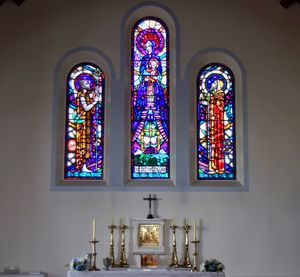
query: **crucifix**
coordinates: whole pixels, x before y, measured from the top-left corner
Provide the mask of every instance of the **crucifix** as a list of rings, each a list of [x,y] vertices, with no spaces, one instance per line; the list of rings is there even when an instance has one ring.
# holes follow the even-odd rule
[[[155,197],[151,197],[151,195],[150,193],[148,198],[143,198],[143,200],[145,200],[149,201],[149,213],[147,217],[147,219],[151,219],[155,217],[151,214],[151,202],[153,201],[157,201],[157,198]]]

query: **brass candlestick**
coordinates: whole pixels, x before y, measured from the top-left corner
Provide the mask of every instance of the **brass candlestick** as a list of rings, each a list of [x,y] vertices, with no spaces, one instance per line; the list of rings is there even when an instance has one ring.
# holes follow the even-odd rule
[[[178,226],[173,223],[170,227],[172,230],[172,252],[171,263],[168,265],[171,267],[178,267],[178,261],[176,245],[176,229]]]
[[[189,231],[191,227],[191,226],[186,223],[187,224],[183,225],[183,229],[185,230],[185,241],[184,258],[183,265],[181,265],[185,268],[191,268],[192,266],[190,261],[189,244]]]
[[[111,260],[111,265],[112,267],[116,267],[115,259],[114,254],[114,230],[116,227],[116,226],[112,224],[107,227],[110,229],[110,242],[109,257]]]
[[[97,238],[93,238],[93,239],[89,241],[92,245],[92,260],[91,265],[89,269],[89,271],[97,271],[101,270],[97,268],[96,265],[96,255],[97,257],[96,248],[96,243],[100,242],[95,239]]]
[[[197,258],[198,254],[197,250],[197,246],[200,242],[201,241],[194,239],[196,240],[190,242],[194,244],[193,262],[193,265],[190,271],[193,272],[199,271],[198,267],[197,266]]]
[[[118,267],[125,268],[129,267],[129,264],[127,262],[125,248],[125,231],[128,227],[127,225],[123,224],[122,223],[119,227],[121,231],[121,249],[120,258],[120,262],[118,266]]]

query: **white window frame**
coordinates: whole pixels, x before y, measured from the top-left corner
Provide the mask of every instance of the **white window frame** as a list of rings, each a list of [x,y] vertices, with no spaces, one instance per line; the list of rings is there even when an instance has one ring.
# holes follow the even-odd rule
[[[109,182],[109,159],[107,154],[108,150],[108,139],[110,131],[109,123],[110,119],[110,113],[109,115],[110,106],[111,68],[109,63],[99,50],[81,47],[83,48],[74,49],[65,54],[58,63],[54,72],[54,90],[53,113],[53,146],[52,157],[51,190],[88,190],[108,186]],[[104,102],[104,151],[103,160],[104,168],[102,180],[66,180],[64,177],[65,141],[65,128],[66,120],[65,116],[66,110],[66,103],[67,81],[70,72],[74,66],[83,63],[91,63],[101,68],[105,75]]]
[[[124,71],[128,72],[125,81],[125,100],[125,139],[125,144],[124,149],[128,149],[125,152],[124,162],[125,166],[124,175],[124,182],[126,187],[134,187],[158,189],[162,187],[167,187],[171,188],[176,186],[176,167],[175,163],[176,151],[176,119],[175,114],[176,108],[175,104],[176,100],[176,65],[177,61],[176,48],[176,27],[172,16],[167,11],[160,7],[152,5],[147,6],[143,6],[133,11],[128,17],[124,25],[125,25],[127,46],[123,48],[127,55],[124,54],[127,58],[125,62]],[[131,54],[128,55],[131,51],[131,33],[133,27],[137,21],[146,17],[153,17],[158,18],[164,22],[168,29],[169,37],[169,75],[170,107],[170,136],[170,179],[131,179],[131,144],[130,142],[131,138],[131,122],[130,118],[131,102],[131,72],[130,68],[131,64]]]
[[[190,99],[190,180],[191,187],[208,190],[213,189],[225,189],[241,191],[247,191],[248,187],[247,174],[246,170],[247,166],[246,147],[247,135],[245,125],[246,127],[246,103],[245,99],[246,95],[246,79],[245,72],[241,63],[237,57],[228,51],[221,49],[208,49],[201,51],[193,57],[192,62],[186,73],[189,85]],[[234,76],[235,107],[236,145],[236,180],[201,180],[197,179],[197,113],[196,107],[197,99],[197,79],[200,71],[204,66],[215,63],[223,64],[231,70]]]

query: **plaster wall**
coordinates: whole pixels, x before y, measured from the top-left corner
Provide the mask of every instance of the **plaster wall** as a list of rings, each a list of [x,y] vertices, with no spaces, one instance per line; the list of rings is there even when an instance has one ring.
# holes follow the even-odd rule
[[[189,129],[189,105],[185,74],[193,56],[202,49],[214,47],[226,49],[238,56],[246,71],[247,79],[248,164],[249,192],[156,192],[161,200],[156,208],[159,217],[169,219],[175,217],[179,224],[185,217],[202,220],[201,241],[201,259],[214,257],[225,263],[227,276],[299,276],[300,244],[299,158],[300,114],[299,104],[300,44],[300,4],[284,10],[277,0],[179,1],[163,0],[152,3],[162,6],[175,15],[179,26],[178,73],[176,97],[177,111],[176,152],[177,182],[187,183],[189,174]],[[0,269],[8,265],[19,265],[23,271],[39,270],[48,272],[52,276],[66,276],[66,264],[75,256],[90,251],[88,241],[91,235],[91,219],[97,218],[97,235],[100,239],[98,262],[108,255],[108,225],[113,217],[117,220],[123,216],[127,221],[145,216],[147,205],[142,199],[147,192],[107,192],[50,191],[51,170],[53,113],[54,73],[55,67],[66,52],[78,47],[94,47],[107,55],[112,62],[115,72],[111,87],[111,125],[109,145],[110,149],[110,182],[123,185],[124,137],[124,69],[120,49],[125,43],[120,40],[124,16],[137,5],[143,5],[144,1],[131,0],[91,1],[27,0],[20,8],[7,0],[0,8],[0,54],[1,106],[0,111],[1,125],[0,148]],[[178,235],[178,253],[182,253],[181,235]],[[159,263],[167,265],[170,257],[166,255]],[[128,248],[129,263],[135,263]],[[129,246],[133,243],[128,232]]]

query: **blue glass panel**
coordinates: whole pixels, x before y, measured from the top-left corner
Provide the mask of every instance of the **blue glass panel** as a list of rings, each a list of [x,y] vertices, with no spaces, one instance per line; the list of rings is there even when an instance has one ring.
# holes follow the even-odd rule
[[[136,179],[165,179],[170,178],[170,157],[169,120],[169,67],[168,33],[165,24],[160,20],[156,18],[143,18],[135,24],[132,30],[131,78],[131,178]]]
[[[103,163],[104,131],[104,74],[100,68],[92,64],[81,64],[74,67],[69,73],[67,83],[66,108],[66,122],[65,145],[65,179],[70,180],[80,180],[85,179],[96,180],[103,179]]]
[[[236,158],[235,135],[235,120],[234,77],[232,73],[226,66],[219,64],[209,64],[201,69],[198,75],[197,86],[197,163],[197,179],[217,180],[236,179]]]

